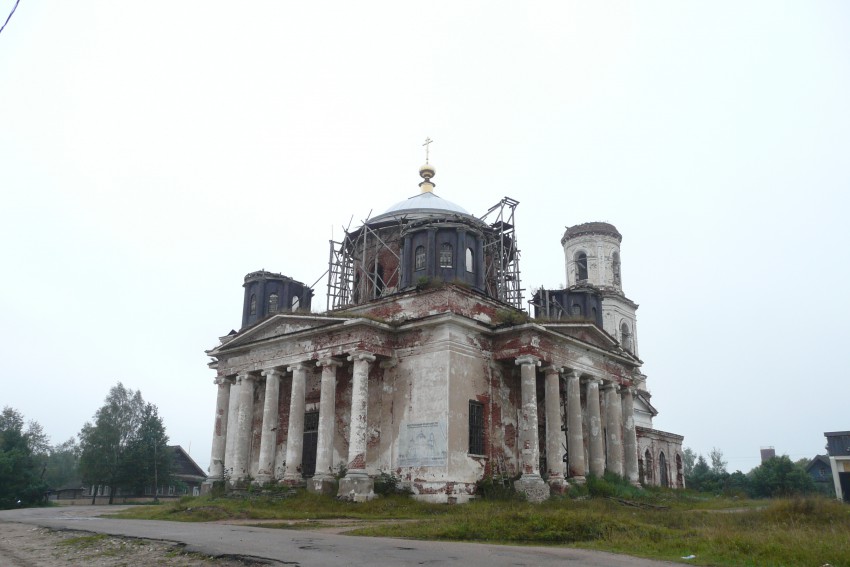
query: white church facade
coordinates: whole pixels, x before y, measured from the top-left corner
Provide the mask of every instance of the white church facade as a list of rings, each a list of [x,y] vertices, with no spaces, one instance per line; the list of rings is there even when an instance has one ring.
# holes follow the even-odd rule
[[[588,474],[616,473],[635,483],[684,487],[681,436],[652,429],[653,408],[638,354],[636,304],[623,295],[621,279],[620,235],[610,223],[588,223],[568,228],[562,240],[568,283],[564,290],[538,290],[524,311],[513,216],[517,202],[507,197],[480,218],[434,194],[434,167],[422,166],[420,192],[373,218],[332,244],[328,280],[328,306],[323,314],[310,313],[312,291],[302,283],[281,274],[262,271],[246,275],[242,326],[209,351],[218,386],[209,481],[304,484],[310,489],[357,501],[373,498],[373,478],[380,473],[392,473],[421,500],[462,503],[475,496],[476,481],[490,475],[518,476],[515,486],[536,502],[584,481]]]

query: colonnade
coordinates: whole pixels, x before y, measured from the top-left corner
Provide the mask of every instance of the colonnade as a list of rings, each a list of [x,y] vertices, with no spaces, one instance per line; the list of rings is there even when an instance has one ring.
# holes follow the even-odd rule
[[[284,367],[268,368],[257,373],[249,372],[237,375],[235,379],[220,377],[215,380],[218,388],[209,480],[223,480],[227,471],[231,481],[245,480],[250,474],[249,449],[252,443],[252,431],[254,394],[261,375],[265,380],[265,393],[256,481],[261,483],[278,480],[289,483],[302,482],[302,464],[306,385],[309,367],[307,361]],[[374,354],[363,351],[354,351],[346,359],[353,364],[353,379],[351,409],[351,426],[347,474],[340,484],[340,495],[344,486],[350,491],[352,482],[356,492],[372,493],[372,484],[366,472],[368,377],[370,367],[376,358]],[[315,476],[310,481],[313,488],[320,491],[326,490],[333,479],[333,448],[337,371],[343,364],[340,360],[328,357],[315,363],[321,370],[321,378]],[[290,386],[291,392],[285,451],[285,462],[281,470],[276,469],[276,457],[281,379],[288,374],[292,376]]]
[[[606,470],[621,475],[636,485],[639,479],[633,388],[568,369],[549,365],[544,368],[547,474],[549,487],[557,492],[565,489],[567,481],[583,482],[587,471],[600,477]],[[240,374],[234,379],[219,377],[215,382],[218,388],[209,480],[222,480],[227,470],[231,481],[245,480],[250,474],[249,450],[252,443],[254,393],[262,375],[266,380],[256,482],[279,480],[289,483],[302,482],[302,463],[306,384],[309,369],[307,361],[285,367],[281,366]],[[368,375],[376,355],[365,351],[354,351],[346,358],[353,366],[350,433],[346,477],[339,482],[339,495],[360,501],[372,497],[372,482],[366,471],[368,388]],[[540,492],[539,450],[536,379],[541,358],[525,354],[514,361],[520,368],[521,394],[518,447],[523,490]],[[344,363],[334,358],[324,358],[315,363],[321,370],[316,470],[309,487],[317,491],[327,491],[333,479],[333,449],[337,371]],[[281,378],[290,374],[291,390],[284,465],[276,467],[276,456]],[[560,458],[563,440],[560,379],[565,381],[568,459],[566,463]],[[603,425],[601,407],[603,399],[607,409]],[[585,409],[582,413],[582,388],[584,388]]]
[[[636,430],[634,422],[634,389],[595,376],[581,375],[577,370],[548,366],[543,369],[544,379],[547,467],[548,481],[553,490],[560,491],[566,486],[566,481],[584,482],[586,470],[599,477],[607,471],[621,475],[635,485],[639,482]],[[520,366],[521,394],[522,403],[520,415],[520,468],[524,479],[528,482],[535,478],[540,478],[537,418],[536,370],[542,363],[538,357],[526,355],[517,358],[515,362]],[[560,377],[565,380],[567,429],[567,463],[561,459],[563,435],[562,429]],[[585,413],[582,412],[581,395],[582,386],[585,391]],[[605,422],[603,426],[601,407],[603,399],[606,407]],[[585,459],[585,433],[587,438],[587,463]]]

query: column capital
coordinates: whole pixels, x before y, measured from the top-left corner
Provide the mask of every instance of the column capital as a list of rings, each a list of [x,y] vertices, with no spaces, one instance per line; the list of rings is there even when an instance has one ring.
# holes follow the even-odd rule
[[[620,391],[621,395],[629,395],[634,396],[635,392],[635,390],[634,386],[630,385],[621,385],[620,387]]]
[[[258,377],[251,373],[240,373],[237,377],[236,381],[240,384],[244,382],[255,382]]]
[[[543,366],[542,370],[545,375],[556,374],[560,374],[564,368],[556,366],[552,365],[548,365],[544,367]]]
[[[286,372],[306,371],[308,368],[308,364],[305,362],[299,362],[291,365],[286,368]]]
[[[283,370],[279,368],[275,367],[276,368],[270,368],[262,370],[261,374],[266,377],[273,377],[276,375],[280,376],[283,374]]]
[[[541,361],[539,357],[532,355],[521,355],[515,359],[515,365],[523,365],[530,364],[536,366],[541,366]]]
[[[370,363],[376,361],[376,356],[372,353],[362,350],[356,350],[351,352],[347,358],[347,360],[351,362],[360,361],[366,361]]]
[[[389,369],[393,368],[398,365],[398,359],[394,357],[381,361],[379,364],[382,369]]]
[[[225,384],[230,384],[230,382],[227,377],[216,377],[213,382],[216,385],[221,386]]]
[[[317,360],[316,365],[318,367],[341,367],[344,363],[331,357],[325,357]]]
[[[586,376],[582,376],[582,382],[587,384],[588,385],[594,385],[594,384],[598,386],[602,383],[602,379],[598,377],[590,375]]]
[[[602,386],[601,387],[602,389],[607,391],[612,390],[615,392],[619,392],[620,387],[617,383],[613,382],[603,382]]]
[[[560,370],[565,379],[579,379],[579,374],[576,370],[571,368],[564,367]]]

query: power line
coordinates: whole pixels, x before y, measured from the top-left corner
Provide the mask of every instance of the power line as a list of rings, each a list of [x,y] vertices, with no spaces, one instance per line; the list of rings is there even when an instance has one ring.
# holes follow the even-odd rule
[[[14,5],[10,13],[6,19],[2,27],[0,27],[0,33],[2,33],[15,11],[18,5],[20,0],[16,0]]]

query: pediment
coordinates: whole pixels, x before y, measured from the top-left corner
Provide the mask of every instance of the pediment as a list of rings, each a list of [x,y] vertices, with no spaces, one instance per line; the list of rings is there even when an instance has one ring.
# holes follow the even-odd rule
[[[620,350],[618,342],[606,332],[595,325],[590,323],[580,322],[574,323],[545,323],[541,325],[546,329],[556,333],[570,337],[605,350]]]
[[[209,356],[214,356],[218,353],[238,347],[271,339],[278,338],[315,328],[337,325],[342,323],[347,319],[309,315],[277,314],[241,331],[212,350],[208,351]]]

